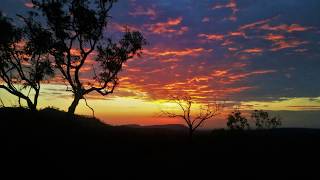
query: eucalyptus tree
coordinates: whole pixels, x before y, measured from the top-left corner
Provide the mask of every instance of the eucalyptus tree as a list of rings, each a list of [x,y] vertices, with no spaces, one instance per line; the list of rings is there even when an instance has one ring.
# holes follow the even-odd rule
[[[110,11],[117,0],[32,0],[34,10],[41,12],[45,20],[44,27],[48,29],[51,34],[54,41],[54,45],[50,53],[54,58],[56,67],[61,73],[68,86],[73,94],[73,100],[68,109],[69,114],[74,114],[78,104],[81,99],[85,99],[85,95],[89,94],[94,92],[103,96],[113,93],[119,82],[118,78],[118,74],[121,70],[123,64],[129,59],[141,54],[142,47],[146,44],[146,40],[140,32],[136,31],[132,32],[128,30],[124,33],[123,37],[116,41],[109,37],[105,37],[106,31],[110,23]],[[95,62],[96,66],[92,65],[91,70],[92,74],[90,80],[80,77],[85,66],[91,66],[90,61],[88,57],[95,54]]]
[[[26,101],[28,108],[32,110],[36,110],[42,81],[49,77],[54,75],[53,67],[49,57],[49,52],[53,41],[52,41],[50,32],[42,28],[41,25],[33,20],[32,13],[27,17],[19,16],[22,21],[21,27],[14,26],[10,19],[2,15],[2,12],[0,16],[0,76],[1,80],[0,89],[3,89],[12,95],[18,97],[20,106],[21,106],[21,99]]]

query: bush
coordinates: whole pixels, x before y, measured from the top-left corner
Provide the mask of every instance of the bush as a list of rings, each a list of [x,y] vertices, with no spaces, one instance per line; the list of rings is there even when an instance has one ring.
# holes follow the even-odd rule
[[[254,110],[251,115],[251,119],[252,117],[255,122],[255,126],[256,124],[257,129],[271,129],[279,127],[282,125],[281,118],[279,117],[269,117],[269,116],[268,112],[261,110]]]
[[[230,129],[235,130],[241,130],[248,129],[250,128],[247,118],[241,115],[241,112],[238,110],[235,111],[228,115],[228,118],[227,125]]]

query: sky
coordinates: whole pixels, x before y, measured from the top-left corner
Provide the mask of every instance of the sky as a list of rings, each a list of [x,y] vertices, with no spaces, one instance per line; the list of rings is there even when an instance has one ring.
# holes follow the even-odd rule
[[[279,0],[275,1],[263,0],[119,0],[110,12],[112,17],[105,32],[105,37],[118,38],[126,28],[141,31],[149,43],[144,48],[142,56],[129,60],[120,74],[120,84],[113,94],[103,97],[93,94],[87,96],[88,102],[95,110],[95,116],[107,123],[116,125],[123,124],[141,124],[141,125],[182,123],[181,119],[170,119],[158,116],[162,108],[178,111],[176,105],[166,102],[169,96],[191,95],[200,104],[218,100],[225,102],[225,107],[222,113],[213,120],[205,124],[203,128],[215,128],[224,127],[226,122],[226,115],[234,108],[239,108],[248,114],[250,110],[259,109],[268,110],[273,114],[282,116],[285,127],[299,127],[320,128],[320,75],[320,0]],[[72,99],[71,94],[67,92],[64,84],[57,81],[52,81],[44,84],[41,93],[39,108],[53,106],[66,110]],[[0,9],[6,16],[14,18],[16,13],[23,14],[33,5],[28,0],[2,0]],[[15,105],[17,100],[0,89],[1,98],[6,105]],[[91,111],[82,101],[76,112],[80,114],[91,115]],[[89,78],[93,75],[89,63],[82,72],[82,78]],[[89,58],[94,59],[94,54]]]

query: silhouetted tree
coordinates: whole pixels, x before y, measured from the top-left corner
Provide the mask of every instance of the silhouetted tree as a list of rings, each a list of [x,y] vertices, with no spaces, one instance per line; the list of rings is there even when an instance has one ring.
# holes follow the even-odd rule
[[[240,110],[236,110],[234,111],[230,114],[228,116],[227,126],[232,130],[240,130],[249,129],[250,127],[248,121],[246,117],[242,116]]]
[[[40,82],[45,79],[46,76],[50,75],[51,76],[55,74],[49,59],[49,52],[51,43],[50,34],[51,33],[40,27],[40,25],[32,20],[33,13],[28,18],[20,17],[23,20],[24,26],[20,28],[15,27],[8,18],[0,14],[0,77],[2,81],[0,88],[19,98],[19,103],[21,107],[20,99],[26,100],[28,107],[32,110],[36,110],[40,89]],[[26,94],[21,90],[27,89]]]
[[[260,129],[267,129],[276,128],[280,126],[281,126],[282,122],[280,117],[269,117],[269,116],[268,112],[261,110],[254,110],[251,115],[251,116],[255,122],[257,128]]]
[[[216,102],[200,106],[200,109],[198,114],[196,115],[192,115],[194,114],[190,111],[192,110],[192,105],[194,102],[190,96],[186,96],[182,97],[172,97],[170,101],[176,103],[182,112],[183,113],[176,113],[162,110],[162,114],[170,118],[174,118],[178,117],[184,120],[187,126],[188,126],[189,134],[189,138],[192,140],[193,135],[196,129],[201,126],[204,122],[211,119],[217,115],[220,111],[222,107],[222,105]]]
[[[105,39],[104,34],[110,18],[109,12],[116,0],[32,0],[35,9],[41,11],[46,20],[46,26],[52,34],[55,43],[51,53],[54,57],[57,69],[61,72],[64,78],[68,83],[74,96],[72,104],[68,107],[68,112],[73,115],[80,100],[85,98],[84,96],[90,93],[95,92],[104,96],[113,92],[118,83],[118,74],[125,62],[136,55],[140,55],[142,47],[146,44],[145,40],[140,32],[133,32],[127,31],[119,42],[115,42],[110,39]],[[92,65],[92,71],[94,75],[91,81],[81,79],[80,74],[81,70],[88,61],[88,56],[96,51],[97,55],[95,60],[100,66],[96,68]],[[80,51],[76,56],[73,52],[75,50]]]

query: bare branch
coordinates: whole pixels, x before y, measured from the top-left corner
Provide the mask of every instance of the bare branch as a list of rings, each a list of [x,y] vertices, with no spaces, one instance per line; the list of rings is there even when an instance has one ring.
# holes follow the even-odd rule
[[[208,104],[204,106],[200,106],[200,109],[198,115],[193,118],[192,117],[192,106],[193,102],[191,97],[187,96],[185,96],[181,98],[179,97],[172,97],[171,96],[170,101],[175,103],[182,110],[183,114],[184,115],[173,113],[174,112],[164,111],[162,109],[162,114],[167,117],[172,118],[176,118],[178,117],[183,119],[189,128],[189,132],[191,136],[195,130],[199,127],[206,121],[211,119],[215,116],[218,115],[221,110],[221,105],[216,102],[212,104]]]
[[[84,100],[87,107],[91,109],[94,119],[95,117],[95,113],[94,109],[90,106],[89,106],[85,97],[83,97]]]

